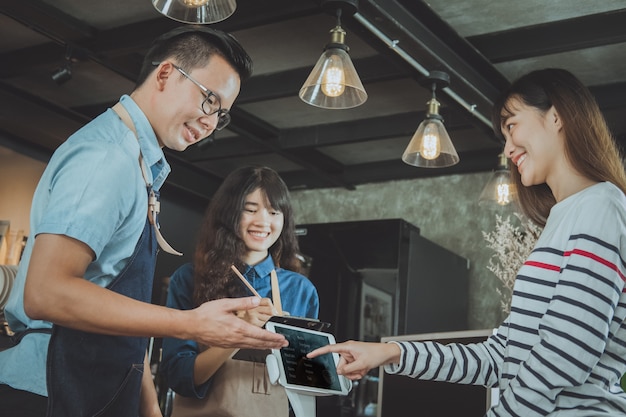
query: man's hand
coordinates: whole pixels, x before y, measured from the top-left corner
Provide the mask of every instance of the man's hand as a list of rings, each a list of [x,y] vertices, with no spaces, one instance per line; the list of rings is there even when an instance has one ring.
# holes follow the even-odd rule
[[[260,328],[238,317],[237,312],[246,314],[248,310],[258,308],[261,304],[261,299],[257,297],[247,297],[245,298],[228,298],[207,302],[195,309],[188,311],[195,316],[190,322],[195,326],[187,329],[191,333],[186,335],[184,339],[192,339],[204,345],[228,348],[278,349],[289,344],[283,336]]]

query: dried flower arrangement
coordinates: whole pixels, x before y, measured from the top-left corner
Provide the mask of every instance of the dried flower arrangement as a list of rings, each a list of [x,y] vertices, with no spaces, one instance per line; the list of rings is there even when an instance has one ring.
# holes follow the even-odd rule
[[[542,229],[529,219],[517,213],[513,213],[521,223],[516,226],[511,221],[511,216],[506,217],[496,214],[496,227],[491,233],[482,232],[488,247],[496,252],[490,258],[487,268],[501,281],[501,287],[496,289],[501,298],[501,305],[503,313],[509,313],[513,287],[517,273],[533,249]]]

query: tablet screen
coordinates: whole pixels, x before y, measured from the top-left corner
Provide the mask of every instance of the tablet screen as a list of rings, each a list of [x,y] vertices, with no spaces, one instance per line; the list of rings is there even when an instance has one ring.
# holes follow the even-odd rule
[[[337,356],[331,353],[308,359],[306,354],[319,347],[335,343],[334,337],[330,334],[277,323],[267,323],[268,329],[285,336],[289,343],[287,347],[280,349],[281,375],[287,385],[317,389],[332,393],[345,395],[346,389],[342,384],[336,370]]]

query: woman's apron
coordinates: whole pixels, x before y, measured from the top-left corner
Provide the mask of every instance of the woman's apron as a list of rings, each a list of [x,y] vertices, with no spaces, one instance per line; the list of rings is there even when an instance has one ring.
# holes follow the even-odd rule
[[[211,387],[205,397],[201,399],[179,395],[174,396],[171,417],[289,417],[289,404],[287,394],[283,386],[272,384],[266,369],[265,356],[269,350],[242,350],[236,350],[231,357],[223,363],[211,378]],[[279,315],[283,315],[278,279],[275,270],[271,270],[271,277],[272,299]]]
[[[115,336],[91,333],[54,325],[48,349],[47,370],[48,404],[47,417],[137,417],[139,413],[140,395],[148,337]],[[151,302],[157,251],[159,245],[169,253],[181,255],[168,245],[159,232],[157,216],[159,209],[158,194],[148,182],[146,168],[140,153],[139,161],[148,192],[148,215],[140,238],[127,265],[109,285],[107,289],[143,302]],[[113,108],[128,127],[136,134],[132,120],[127,112],[119,102]]]

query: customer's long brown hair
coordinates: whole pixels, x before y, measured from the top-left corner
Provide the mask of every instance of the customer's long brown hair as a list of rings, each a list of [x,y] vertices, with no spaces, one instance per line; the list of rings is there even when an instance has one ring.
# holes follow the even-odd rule
[[[526,105],[535,108],[544,115],[553,105],[562,121],[565,139],[564,149],[566,157],[577,171],[591,180],[600,182],[607,181],[614,184],[626,193],[626,176],[620,153],[596,101],[590,91],[571,73],[562,69],[549,68],[530,72],[515,81],[496,103],[493,110],[493,127],[497,135],[502,137],[501,130],[506,119],[512,115],[511,99],[517,99]],[[516,185],[521,209],[530,219],[540,226],[544,226],[550,210],[556,201],[547,183],[527,187],[522,185],[520,175],[515,166],[511,165],[510,173]]]
[[[247,196],[259,188],[269,206],[283,213],[284,221],[283,230],[276,242],[270,247],[269,252],[277,266],[297,272],[302,268],[297,258],[299,247],[295,232],[295,226],[288,188],[277,172],[268,167],[256,166],[246,166],[233,171],[224,181],[211,200],[204,217],[197,239],[194,257],[194,302],[198,305],[208,300],[245,295],[245,288],[230,268],[233,264],[243,272],[242,258],[247,251],[244,241],[239,235],[239,225]]]

